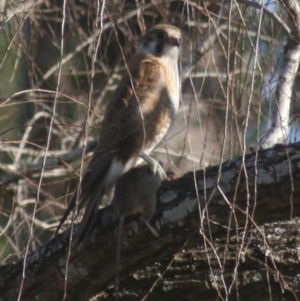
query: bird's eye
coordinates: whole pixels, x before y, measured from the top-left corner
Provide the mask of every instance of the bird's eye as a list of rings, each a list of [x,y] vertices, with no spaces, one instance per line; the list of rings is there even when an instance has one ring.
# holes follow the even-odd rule
[[[165,31],[161,30],[157,30],[155,33],[155,36],[159,39],[163,39],[167,37],[167,35]]]

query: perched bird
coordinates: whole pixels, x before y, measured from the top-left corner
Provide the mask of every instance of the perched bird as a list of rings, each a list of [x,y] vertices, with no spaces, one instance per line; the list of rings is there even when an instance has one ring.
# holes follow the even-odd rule
[[[180,87],[178,61],[180,52],[181,34],[179,28],[166,24],[160,24],[149,29],[142,37],[136,52],[130,62],[126,64],[125,72],[112,98],[107,106],[103,121],[97,148],[94,153],[80,185],[74,193],[64,214],[58,226],[56,234],[61,227],[72,210],[76,207],[78,211],[85,207],[85,211],[78,232],[78,243],[82,240],[86,232],[90,230],[102,197],[114,184],[119,177],[135,165],[140,157],[144,159],[153,166],[154,171],[163,172],[161,166],[148,155],[153,149],[164,137],[168,131],[175,117],[178,110],[180,95]]]
[[[120,276],[121,246],[123,226],[125,218],[131,215],[140,214],[140,218],[146,225],[151,232],[155,237],[159,237],[159,235],[155,229],[150,225],[149,221],[152,217],[156,208],[156,197],[157,191],[163,180],[159,173],[154,174],[148,165],[142,165],[131,169],[119,178],[116,183],[114,193],[111,204],[111,207],[114,214],[119,220],[117,244],[116,265],[115,292],[116,299],[118,301]]]

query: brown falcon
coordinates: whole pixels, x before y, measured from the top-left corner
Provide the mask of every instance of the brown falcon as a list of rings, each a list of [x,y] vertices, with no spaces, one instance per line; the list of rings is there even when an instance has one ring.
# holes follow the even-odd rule
[[[138,48],[131,61],[127,64],[124,75],[106,109],[97,148],[83,177],[81,184],[73,195],[67,209],[58,226],[58,231],[78,201],[78,211],[85,207],[85,211],[78,232],[78,240],[82,240],[84,233],[90,229],[102,197],[114,184],[119,177],[135,165],[140,157],[155,163],[148,155],[153,149],[164,137],[168,131],[175,117],[178,110],[180,95],[180,86],[178,64],[180,50],[181,34],[179,28],[166,24],[160,24],[149,29],[142,37]]]

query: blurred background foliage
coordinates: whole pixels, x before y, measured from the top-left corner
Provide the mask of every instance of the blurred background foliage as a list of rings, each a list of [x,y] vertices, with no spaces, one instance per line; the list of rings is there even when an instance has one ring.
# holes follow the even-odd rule
[[[4,261],[22,256],[27,245],[31,250],[49,240],[72,192],[77,184],[81,170],[81,156],[68,160],[56,160],[89,143],[83,161],[87,162],[99,133],[104,109],[119,81],[124,68],[124,59],[129,60],[144,29],[162,22],[175,24],[182,29],[183,43],[180,67],[182,74],[182,100],[179,114],[166,140],[153,151],[153,156],[162,161],[166,170],[171,169],[179,176],[188,171],[219,163],[247,152],[251,145],[256,146],[259,136],[268,126],[270,107],[273,97],[287,33],[282,23],[276,21],[272,14],[276,14],[284,23],[289,21],[284,10],[273,1],[263,3],[270,13],[246,1],[241,3],[192,1],[129,1],[115,0],[111,1],[69,0],[65,1],[45,0],[5,0],[0,5],[0,174],[1,191],[0,196],[1,256]],[[294,93],[290,135],[291,140],[297,140],[297,121],[299,82],[297,77]],[[45,156],[56,164],[47,164],[41,172]]]

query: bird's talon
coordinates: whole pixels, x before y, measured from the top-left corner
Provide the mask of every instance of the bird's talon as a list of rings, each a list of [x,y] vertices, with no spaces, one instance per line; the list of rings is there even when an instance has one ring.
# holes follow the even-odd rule
[[[141,152],[140,157],[146,161],[151,170],[153,175],[159,175],[159,176],[162,180],[167,178],[167,176],[163,168],[159,162],[153,158],[148,155],[144,153],[142,153]]]

